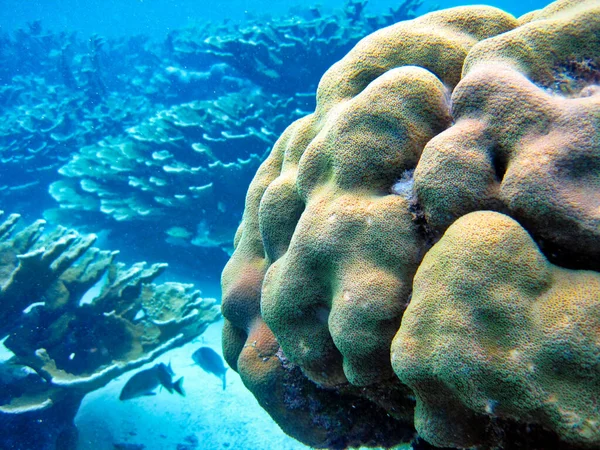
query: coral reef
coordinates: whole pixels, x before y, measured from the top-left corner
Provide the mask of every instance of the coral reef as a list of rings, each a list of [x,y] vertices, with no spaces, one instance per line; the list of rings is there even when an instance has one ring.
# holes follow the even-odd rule
[[[247,86],[247,82],[235,77],[232,68],[208,60],[201,71],[184,71],[172,58],[167,43],[157,44],[146,38],[133,38],[126,40],[107,40],[94,36],[87,41],[74,35],[46,32],[37,21],[26,31],[21,29],[13,36],[7,35],[1,36],[0,61],[0,79],[4,82],[0,92],[0,103],[3,107],[0,116],[0,195],[6,208],[23,209],[19,203],[26,203],[32,196],[50,200],[46,191],[48,184],[60,178],[56,171],[81,148],[94,144],[104,138],[123,135],[125,129],[140,122],[165,107],[192,99],[203,99]],[[42,208],[32,213],[41,213]],[[48,207],[48,201],[41,206]]]
[[[177,283],[152,284],[153,280],[165,270],[167,264],[155,264],[147,268],[143,262],[129,267],[114,261],[118,252],[103,251],[92,247],[96,236],[80,234],[62,227],[44,233],[45,222],[41,220],[17,230],[19,215],[12,214],[0,225],[0,303],[4,306],[0,312],[0,339],[13,356],[1,363],[0,423],[16,428],[15,433],[1,439],[11,439],[11,435],[18,435],[16,427],[28,430],[22,434],[32,441],[12,442],[8,448],[72,448],[77,437],[72,421],[81,401],[86,394],[105,385],[117,376],[146,364],[165,352],[192,340],[221,316],[214,299],[204,299],[193,286]],[[1,440],[3,448],[9,442]]]
[[[74,91],[62,85],[48,86],[43,78],[18,76],[13,78],[11,86],[18,93],[11,107],[4,110],[0,124],[0,197],[6,202],[14,203],[17,196],[29,196],[33,192],[44,191],[49,182],[57,178],[56,172],[70,157],[73,152],[83,146],[96,142],[104,137],[120,134],[124,126],[131,125],[137,121],[152,108],[149,99],[143,96],[123,96],[115,92],[107,94],[102,103],[91,102],[89,96],[83,91]]]
[[[258,85],[284,95],[290,95],[297,92],[314,91],[323,72],[334,62],[340,59],[364,36],[374,31],[402,20],[415,18],[415,12],[424,3],[420,0],[404,0],[396,8],[390,8],[385,14],[371,15],[365,14],[366,0],[347,0],[342,10],[334,13],[325,13],[316,7],[297,9],[296,14],[290,17],[267,20],[252,20],[243,24],[223,24],[217,27],[193,27],[173,33],[173,47],[178,60],[189,62],[193,68],[198,57],[212,57],[229,65]]]
[[[333,448],[406,442],[413,429],[434,446],[543,449],[547,443],[566,449],[596,448],[600,443],[600,334],[600,296],[598,266],[600,175],[600,98],[594,66],[600,52],[600,8],[591,0],[562,0],[519,19],[492,7],[461,7],[432,13],[377,31],[363,40],[325,73],[318,86],[316,111],[292,124],[281,136],[249,186],[244,215],[234,241],[235,250],[222,275],[225,358],[285,432],[314,447]],[[569,74],[576,80],[566,91],[557,87]],[[336,429],[345,410],[350,424]],[[296,404],[319,405],[319,412]]]
[[[290,117],[300,117],[306,113],[299,109],[302,96],[287,99],[253,90],[241,93],[229,94],[216,100],[197,101],[175,106],[127,130],[127,136],[103,140],[97,144],[83,148],[59,171],[65,178],[50,185],[50,193],[60,205],[60,210],[46,212],[47,218],[84,212],[95,217],[95,223],[102,223],[103,215],[129,227],[132,222],[152,224],[151,229],[155,239],[181,245],[230,248],[233,234],[240,221],[235,213],[243,209],[244,193],[239,187],[248,185],[252,176]]]

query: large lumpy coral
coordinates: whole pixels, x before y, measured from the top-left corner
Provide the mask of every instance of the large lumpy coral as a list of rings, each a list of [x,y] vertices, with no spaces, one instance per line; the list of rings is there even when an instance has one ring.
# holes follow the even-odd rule
[[[599,7],[589,2],[590,8],[564,7],[528,16],[531,20],[513,31],[482,42],[472,49],[465,61],[462,80],[452,94],[454,126],[428,143],[415,173],[415,187],[424,209],[427,222],[436,229],[443,230],[459,217],[470,211],[485,209],[505,211],[520,221],[542,242],[563,256],[563,264],[584,265],[591,261],[596,270],[600,270],[600,188],[599,127],[600,87],[596,78],[581,79],[579,90],[563,95],[554,95],[556,71],[578,62],[598,57],[600,42],[600,26]]]
[[[600,296],[600,273],[564,269],[549,263],[530,236],[516,221],[500,213],[486,211],[472,213],[458,219],[424,258],[414,278],[412,301],[405,312],[401,327],[392,344],[392,360],[395,372],[417,394],[416,427],[424,437],[435,444],[469,447],[482,443],[486,429],[493,428],[494,417],[541,424],[569,441],[591,447],[598,443],[598,396],[600,392],[599,364]]]
[[[596,2],[566,0],[518,19],[491,7],[463,7],[433,13],[380,30],[366,38],[324,75],[318,87],[316,111],[287,128],[257,173],[248,192],[243,220],[235,239],[235,251],[223,273],[224,355],[259,401],[285,431],[312,446],[338,448],[355,445],[386,445],[406,439],[412,427],[431,443],[441,446],[499,445],[541,449],[549,441],[569,449],[600,446],[599,371],[600,363],[598,245],[600,241],[600,93],[593,69],[600,53],[600,7]],[[405,432],[392,436],[390,420]],[[345,413],[346,425],[335,428]]]

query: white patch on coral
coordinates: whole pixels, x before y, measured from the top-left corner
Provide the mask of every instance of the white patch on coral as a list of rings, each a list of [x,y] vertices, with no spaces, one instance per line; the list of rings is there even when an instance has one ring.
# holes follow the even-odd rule
[[[93,303],[94,300],[100,296],[101,292],[107,281],[108,277],[108,272],[104,272],[106,273],[82,296],[80,300],[79,305],[89,304]]]
[[[392,185],[391,189],[391,193],[402,197],[409,201],[413,201],[416,196],[414,190],[414,169],[410,169],[405,171],[399,179]]]

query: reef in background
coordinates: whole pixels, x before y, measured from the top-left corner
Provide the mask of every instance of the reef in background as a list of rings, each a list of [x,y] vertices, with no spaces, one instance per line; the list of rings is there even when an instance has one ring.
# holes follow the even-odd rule
[[[340,58],[364,36],[381,27],[415,16],[420,0],[406,0],[387,13],[376,17],[365,14],[366,0],[349,0],[342,10],[324,14],[319,7],[301,8],[291,17],[253,19],[244,24],[204,23],[172,32],[164,42],[155,42],[143,37],[109,40],[95,35],[86,41],[73,34],[47,32],[39,21],[16,33],[0,37],[0,104],[4,107],[0,119],[0,198],[3,208],[38,216],[43,213],[46,220],[90,231],[109,230],[117,247],[124,247],[118,238],[134,225],[139,233],[129,235],[126,242],[144,257],[171,261],[171,255],[184,248],[181,254],[193,262],[200,254],[224,264],[232,248],[232,238],[243,212],[244,192],[256,170],[287,125],[314,109],[314,94],[321,72]],[[219,263],[213,276],[218,279]]]

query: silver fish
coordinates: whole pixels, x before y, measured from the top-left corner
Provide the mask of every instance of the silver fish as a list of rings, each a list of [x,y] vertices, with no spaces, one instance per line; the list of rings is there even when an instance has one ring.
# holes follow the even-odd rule
[[[221,356],[209,347],[201,347],[192,354],[192,360],[204,370],[217,376],[222,379],[222,387],[224,391],[226,387],[226,373],[227,369],[224,364]]]
[[[157,395],[154,391],[157,387],[161,385],[167,389],[170,393],[177,392],[184,397],[185,393],[182,386],[183,380],[183,376],[173,383],[172,379],[174,374],[170,364],[168,366],[163,363],[159,363],[151,368],[139,372],[133,375],[126,383],[121,392],[119,399],[126,400],[142,396]]]

